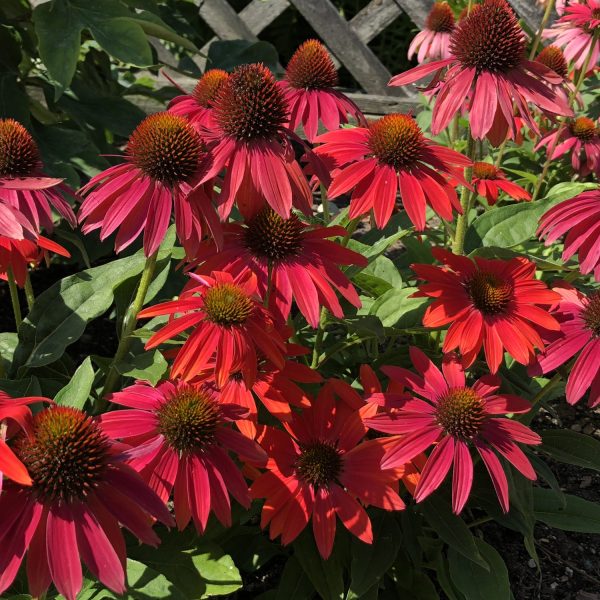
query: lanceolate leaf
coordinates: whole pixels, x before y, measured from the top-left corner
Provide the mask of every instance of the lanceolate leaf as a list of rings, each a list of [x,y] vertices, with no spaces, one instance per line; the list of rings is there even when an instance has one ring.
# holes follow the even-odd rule
[[[582,434],[569,430],[547,430],[540,432],[544,444],[539,448],[548,454],[558,461],[595,470],[600,472],[600,442],[588,435]]]
[[[589,533],[600,533],[600,505],[568,494],[564,494],[565,504],[552,490],[538,488],[534,490],[534,508],[536,518],[550,526],[569,531]]]
[[[76,371],[71,380],[64,388],[59,391],[55,398],[55,402],[60,405],[73,407],[79,409],[83,409],[92,389],[95,374],[92,366],[90,357],[87,357]]]

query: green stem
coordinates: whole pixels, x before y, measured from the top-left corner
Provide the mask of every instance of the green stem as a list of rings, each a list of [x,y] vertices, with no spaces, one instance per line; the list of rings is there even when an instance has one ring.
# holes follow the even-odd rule
[[[35,302],[35,295],[33,289],[29,271],[26,277],[25,284],[25,288],[24,288],[29,311],[30,313]]]
[[[112,392],[119,378],[117,366],[126,356],[130,348],[132,341],[131,335],[135,329],[138,314],[142,308],[155,271],[158,251],[147,258],[145,264],[135,297],[132,303],[128,309],[123,322],[122,330],[117,350],[111,364],[100,399],[100,403],[106,403],[105,397]]]
[[[454,254],[464,254],[464,243],[468,224],[468,220],[472,196],[472,192],[465,186],[462,191],[461,198],[461,205],[463,209],[463,214],[458,215],[453,246],[452,250]],[[467,155],[470,160],[474,162],[475,154],[475,149],[476,145],[469,128],[468,133],[468,138]],[[465,178],[467,183],[471,183],[473,169],[471,165],[465,169]]]
[[[17,285],[15,281],[13,272],[12,267],[9,266],[7,270],[7,276],[13,312],[17,331],[22,323],[22,317],[20,305]]]
[[[478,519],[473,520],[472,522],[467,525],[469,528],[473,528],[481,525],[491,521],[493,520],[493,517],[489,516],[485,516]]]
[[[324,331],[327,314],[327,309],[323,306],[321,310],[319,324],[316,332],[312,355],[311,366],[312,369],[316,369],[319,365],[320,356],[321,352],[321,348],[324,336]]]
[[[539,27],[536,33],[529,57],[530,61],[534,59],[538,48],[541,41],[542,33],[549,21],[555,4],[555,0],[549,0],[547,3],[546,8]]]
[[[362,217],[357,217],[349,221],[346,231],[346,234],[343,239],[341,245],[347,247],[349,242],[357,227]]]
[[[327,190],[325,186],[321,184],[320,186],[321,202],[322,203],[323,219],[325,224],[328,225],[330,221],[330,216],[328,203],[327,196]]]
[[[532,196],[532,202],[537,199],[547,176],[549,169],[552,163],[552,157],[560,139],[561,135],[567,124],[566,119],[563,119],[552,146],[548,150],[547,157],[543,167],[542,172],[536,183]],[[600,29],[595,29],[590,48],[578,77],[576,84],[569,96],[569,106],[572,107],[575,100],[580,91],[590,64],[593,52],[600,36]]]
[[[470,13],[472,9],[473,0],[468,0],[467,7],[467,15],[470,14]]]

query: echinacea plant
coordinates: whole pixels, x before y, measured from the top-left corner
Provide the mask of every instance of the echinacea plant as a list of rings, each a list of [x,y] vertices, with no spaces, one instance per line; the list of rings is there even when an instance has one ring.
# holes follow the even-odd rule
[[[600,471],[600,442],[591,428],[600,406],[600,151],[596,66],[600,49],[600,0],[541,1],[521,15],[522,2],[503,0],[370,3],[351,18],[346,40],[335,39],[314,24],[349,12],[347,2],[291,3],[324,39],[298,39],[298,12],[252,1],[235,17],[227,3],[202,3],[199,14],[176,2],[49,0],[30,10],[21,2],[0,3],[0,61],[7,71],[0,79],[0,376],[0,595],[39,600],[254,598],[529,600],[521,558],[527,552],[543,574],[564,556],[582,581],[576,591],[596,592],[598,557],[590,552],[583,563],[543,528],[598,534],[599,497],[594,486],[574,486],[573,468]],[[359,79],[365,90],[387,81],[385,67],[370,76],[378,41],[354,53],[401,5],[423,28],[406,41],[407,14],[398,18],[403,45],[390,45],[387,65],[395,65],[387,95],[347,92]],[[505,550],[506,528],[525,541],[517,563]],[[205,36],[216,15],[224,33],[217,42]],[[540,598],[571,598],[566,591],[541,587]],[[229,39],[235,30],[262,37],[260,43]],[[274,50],[263,38],[287,38]],[[273,25],[256,33],[264,13]]]

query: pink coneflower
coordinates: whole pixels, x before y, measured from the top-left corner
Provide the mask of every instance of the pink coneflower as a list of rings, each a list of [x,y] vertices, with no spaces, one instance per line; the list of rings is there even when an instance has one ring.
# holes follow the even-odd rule
[[[152,530],[153,518],[169,526],[174,522],[167,508],[132,468],[128,466],[96,422],[77,409],[57,406],[38,412],[33,418],[31,435],[23,434],[14,440],[15,453],[28,469],[32,480],[30,488],[8,483],[0,498],[0,510],[3,526],[0,530],[0,594],[12,584],[27,551],[27,574],[30,595],[37,598],[44,597],[52,581],[66,600],[75,600],[83,584],[81,561],[102,584],[119,595],[126,591],[125,561],[125,543],[119,525],[126,528],[144,543],[157,546],[161,540]]]
[[[562,83],[562,78],[545,66],[525,59],[526,37],[517,19],[506,0],[486,0],[483,4],[475,6],[469,15],[460,21],[451,36],[451,47],[452,57],[420,66],[392,78],[390,85],[398,86],[412,83],[434,72],[434,79],[428,87],[436,97],[431,130],[435,136],[446,128],[455,115],[461,111],[466,96],[470,97],[468,109],[472,136],[477,139],[487,138],[496,146],[505,140],[510,131],[515,138],[517,134],[513,105],[532,131],[539,131],[527,103],[549,114],[571,116],[572,112],[564,97],[559,96],[548,85]]]
[[[370,519],[359,500],[365,505],[372,505],[388,510],[401,510],[406,506],[398,494],[398,480],[404,468],[382,470],[379,465],[384,454],[387,441],[381,438],[363,441],[367,430],[361,420],[357,409],[334,399],[330,394],[320,394],[311,407],[295,414],[292,421],[284,424],[286,431],[266,427],[259,440],[269,455],[268,471],[257,478],[250,488],[252,498],[265,498],[261,518],[261,528],[269,527],[271,540],[280,535],[283,546],[291,543],[304,529],[312,519],[313,534],[320,554],[325,560],[330,556],[334,543],[337,516],[350,533],[366,543],[372,543],[373,538]]]
[[[214,272],[209,276],[192,275],[198,284],[187,287],[177,300],[163,303],[145,309],[138,314],[139,318],[181,314],[171,320],[148,340],[146,349],[153,348],[188,329],[194,328],[179,351],[171,369],[171,376],[189,381],[211,366],[211,361],[215,362],[215,373],[217,384],[222,387],[233,373],[240,372],[249,386],[256,380],[258,359],[257,352],[268,359],[278,368],[283,368],[285,349],[284,343],[274,326],[270,312],[263,307],[257,292],[256,276],[249,270],[235,278],[228,272]]]
[[[534,445],[541,443],[541,438],[527,427],[517,421],[499,416],[514,413],[527,413],[531,404],[517,396],[496,393],[502,383],[499,377],[488,375],[481,378],[471,386],[467,386],[464,371],[455,355],[445,355],[441,371],[419,348],[411,347],[410,352],[412,362],[419,375],[401,367],[387,367],[387,373],[398,382],[408,387],[420,397],[407,400],[393,415],[380,414],[366,420],[367,426],[382,432],[403,436],[389,448],[382,462],[382,469],[400,465],[435,444],[422,472],[415,494],[416,502],[422,501],[438,488],[453,466],[452,491],[453,512],[460,513],[468,499],[473,481],[473,464],[471,448],[476,448],[486,467],[494,485],[502,510],[509,512],[509,488],[504,470],[496,454],[500,454],[528,479],[535,480],[536,474],[529,460],[515,442]]]
[[[461,213],[461,207],[454,188],[457,183],[466,184],[463,175],[464,168],[472,162],[460,153],[436,144],[425,137],[412,117],[404,114],[389,114],[365,127],[340,130],[323,134],[315,140],[323,144],[314,150],[317,155],[327,157],[335,161],[337,168],[328,191],[328,198],[336,198],[345,193],[352,191],[349,213],[351,219],[373,211],[377,227],[383,228],[389,220],[396,204],[396,197],[399,189],[403,207],[418,230],[425,229],[426,204],[430,205],[439,216],[448,221],[453,220],[453,208]]]
[[[600,281],[600,189],[594,189],[580,194],[558,204],[545,213],[541,218],[537,234],[541,237],[545,237],[545,245],[548,246],[566,234],[562,256],[562,260],[566,262],[577,253],[579,260],[579,269],[584,275],[593,272],[596,280]]]
[[[53,228],[52,207],[74,228],[77,222],[70,205],[62,195],[74,196],[74,192],[59,179],[51,178],[44,175],[38,147],[29,132],[19,123],[12,119],[0,119],[0,233],[21,240],[26,230],[30,233],[39,232],[42,227],[51,232]],[[14,222],[10,224],[11,216]]]
[[[0,497],[3,489],[3,477],[8,478],[21,485],[28,486],[32,485],[32,480],[25,466],[6,442],[21,432],[31,433],[31,411],[28,405],[41,402],[51,402],[47,399],[42,397],[32,397],[14,398],[0,390]]]
[[[489,205],[492,206],[497,202],[499,191],[503,191],[512,198],[519,201],[523,200],[527,201],[531,200],[531,195],[523,188],[508,180],[502,170],[489,163],[483,162],[475,162],[473,167],[472,184],[479,195],[485,197]]]
[[[207,228],[218,244],[221,238],[220,223],[211,201],[212,184],[197,185],[199,163],[203,155],[203,144],[197,132],[183,117],[165,112],[151,115],[143,120],[130,137],[126,149],[125,162],[109,168],[91,179],[80,191],[87,196],[80,209],[79,219],[83,224],[82,231],[86,234],[100,228],[100,239],[105,239],[116,231],[115,251],[120,252],[131,244],[143,231],[143,243],[146,256],[154,255],[164,238],[174,211],[178,237],[188,253],[193,255]]]
[[[304,316],[312,327],[318,327],[321,306],[327,307],[335,317],[343,318],[344,312],[336,295],[336,291],[357,308],[361,303],[356,290],[340,269],[340,265],[357,265],[364,268],[368,261],[361,255],[326,238],[344,236],[346,232],[342,227],[321,227],[308,225],[294,214],[285,220],[269,207],[265,207],[244,224],[232,224],[225,227],[225,243],[222,251],[210,241],[201,245],[196,262],[199,266],[198,274],[213,271],[226,271],[237,274],[248,268],[256,274],[259,295],[265,299],[269,287],[269,306],[277,318],[285,322],[291,311],[293,298]]]
[[[459,348],[465,368],[472,364],[483,346],[487,363],[492,373],[496,373],[504,358],[504,349],[518,362],[525,365],[531,364],[535,357],[535,348],[543,349],[544,344],[541,333],[559,330],[559,324],[545,309],[559,300],[557,294],[549,289],[545,283],[535,278],[536,264],[520,257],[509,260],[490,260],[477,257],[473,260],[464,256],[455,255],[436,246],[432,251],[434,257],[445,265],[442,267],[426,264],[416,264],[411,266],[419,278],[428,281],[420,286],[418,296],[428,296],[434,298],[434,302],[428,307],[423,318],[423,324],[427,327],[443,327],[449,325],[443,347],[444,353]]]
[[[339,84],[337,71],[326,49],[319,41],[312,39],[304,42],[296,51],[290,60],[286,69],[285,79],[280,83],[289,103],[290,119],[290,128],[295,131],[301,123],[308,142],[312,142],[317,135],[319,120],[327,131],[339,130],[340,124],[348,123],[348,116],[352,116],[359,123],[365,123],[365,118],[355,103],[334,88]]]
[[[409,61],[418,50],[417,59],[421,64],[427,60],[449,59],[452,55],[450,45],[451,34],[454,30],[455,26],[455,20],[453,11],[447,2],[436,2],[429,13],[426,21],[425,28],[415,36],[410,45],[408,51],[408,55]]]
[[[566,59],[573,62],[576,69],[582,69],[590,52],[592,53],[589,62],[589,69],[593,70],[597,64],[600,53],[600,45],[594,38],[594,32],[600,25],[600,0],[581,0],[581,2],[570,3],[565,9],[563,15],[550,28],[543,31],[542,39],[552,39],[554,44],[563,48]]]
[[[177,527],[183,531],[192,518],[199,533],[204,532],[211,511],[225,527],[231,526],[231,513],[230,494],[247,509],[251,503],[248,488],[238,467],[229,455],[229,450],[254,463],[266,463],[267,456],[260,446],[231,427],[230,423],[240,418],[245,412],[235,405],[219,403],[218,395],[207,387],[168,380],[154,388],[149,384],[140,382],[112,395],[110,401],[129,408],[104,414],[101,418],[102,430],[111,437],[132,445],[129,462],[165,503],[173,495]]]
[[[16,240],[0,235],[0,279],[7,279],[8,270],[10,269],[17,285],[21,287],[25,286],[29,265],[37,266],[43,260],[49,261],[49,253],[51,252],[64,257],[69,258],[70,254],[65,248],[53,241],[42,236],[37,237],[36,241],[24,240]]]
[[[194,89],[191,93],[175,97],[169,102],[168,111],[174,114],[186,117],[192,125],[194,125],[200,134],[204,127],[210,126],[210,122],[214,100],[224,82],[230,76],[226,71],[219,69],[211,69],[206,71],[198,81]]]
[[[308,354],[308,349],[295,344],[285,343],[286,354],[283,368],[276,368],[271,361],[259,357],[255,381],[249,386],[239,372],[233,373],[220,389],[219,399],[221,403],[231,404],[243,407],[247,412],[243,419],[237,420],[235,424],[242,433],[252,439],[256,438],[258,422],[257,401],[273,416],[282,421],[289,421],[293,413],[292,407],[301,408],[311,406],[309,397],[299,384],[312,384],[321,382],[322,378],[319,373],[306,365],[289,359],[293,357]],[[217,388],[214,365],[213,365],[197,379]],[[279,333],[283,339],[288,339],[293,332],[286,327]]]
[[[293,132],[288,128],[289,116],[289,105],[284,92],[268,68],[261,64],[238,66],[220,88],[214,101],[213,120],[210,130],[205,130],[204,137],[209,144],[209,151],[203,165],[206,171],[201,181],[208,181],[226,169],[219,201],[221,218],[225,219],[231,211],[234,201],[245,216],[252,215],[264,205],[265,201],[282,217],[289,218],[292,205],[306,214],[311,214],[312,194],[305,176],[296,158],[292,144]]]
[[[563,83],[559,84],[550,84],[550,87],[560,96],[565,98],[568,103],[570,94],[575,94],[575,87],[570,77],[568,64],[563,52],[558,46],[550,45],[541,50],[535,61],[545,65],[553,71],[563,79]],[[576,99],[580,107],[584,107],[583,100],[578,92]]]
[[[549,134],[542,138],[535,148],[535,150],[545,147],[548,155],[554,149],[550,159],[554,160],[564,155],[570,155],[573,170],[581,176],[585,177],[593,172],[600,174],[600,141],[599,130],[595,122],[587,117],[578,117],[567,122],[566,126],[560,126]]]
[[[569,371],[566,388],[566,400],[571,404],[577,403],[589,389],[588,405],[592,408],[600,404],[600,342],[600,292],[595,292],[587,296],[568,284],[564,284],[553,289],[562,297],[553,312],[561,326],[561,335],[549,344],[539,357],[537,363],[531,371],[536,375],[549,372],[565,364],[573,357],[579,354]]]

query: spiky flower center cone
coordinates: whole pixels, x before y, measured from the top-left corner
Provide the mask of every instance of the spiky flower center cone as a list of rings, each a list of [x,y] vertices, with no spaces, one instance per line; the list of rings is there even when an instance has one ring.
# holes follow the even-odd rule
[[[222,85],[230,75],[226,71],[219,69],[212,69],[207,71],[206,71],[198,81],[191,95],[199,105],[205,108],[211,107],[213,102],[217,95]]]
[[[425,144],[421,130],[415,121],[411,116],[402,114],[390,114],[370,124],[369,131],[368,145],[372,153],[381,162],[392,166],[397,170],[410,167],[420,158],[422,150]]]
[[[255,256],[275,262],[280,262],[289,257],[298,255],[302,248],[303,233],[305,226],[296,215],[292,214],[289,219],[284,219],[269,207],[264,207],[249,221],[245,233],[245,245]]]
[[[585,117],[578,117],[569,124],[569,130],[573,136],[584,142],[589,142],[593,140],[597,132],[596,124],[592,119]]]
[[[297,459],[295,465],[296,474],[302,480],[316,488],[322,487],[326,487],[331,483],[335,481],[342,471],[342,459],[340,453],[336,447],[329,442],[315,442],[301,447],[301,453]]]
[[[582,314],[586,327],[592,331],[595,337],[600,337],[600,292],[596,292],[589,296]]]
[[[484,4],[475,6],[469,15],[459,22],[451,37],[451,51],[465,68],[475,68],[478,73],[485,71],[493,73],[505,73],[520,65],[524,57],[526,42],[524,34],[514,13],[505,0],[486,0]]]
[[[207,390],[194,386],[180,384],[176,392],[163,403],[158,410],[159,430],[173,450],[181,454],[186,452],[199,451],[214,443],[216,430],[221,418],[221,412],[218,405]]]
[[[66,407],[54,407],[42,411],[34,416],[32,437],[22,434],[16,441],[16,453],[27,468],[33,482],[33,489],[41,500],[51,502],[70,502],[84,499],[96,486],[101,480],[109,459],[109,441],[96,422],[79,410]]]
[[[288,121],[288,104],[283,91],[279,88],[275,79],[269,69],[261,64],[251,64],[237,67],[221,87],[214,101],[214,115],[218,124],[226,134],[240,141],[265,140],[277,139],[279,130]]]
[[[339,81],[336,68],[326,48],[318,41],[313,39],[305,42],[298,48],[290,60],[286,70],[286,78],[292,87],[298,89],[327,89],[337,86]]]
[[[491,179],[496,179],[498,175],[498,169],[493,165],[489,163],[483,162],[475,162],[473,166],[473,178],[486,180]]]
[[[246,293],[242,288],[235,284],[227,283],[220,283],[208,289],[204,296],[204,309],[209,320],[219,325],[224,326],[243,325],[251,315],[254,310],[254,302]]]
[[[464,387],[450,388],[438,401],[436,409],[436,420],[448,435],[463,441],[468,441],[477,436],[485,419],[485,409],[483,400],[472,388]]]
[[[556,46],[546,46],[539,54],[536,59],[536,61],[541,63],[551,69],[557,74],[564,78],[568,77],[568,65],[562,50]]]
[[[151,115],[142,121],[130,137],[126,151],[133,163],[147,176],[168,186],[187,181],[196,172],[202,149],[202,143],[200,137],[189,123],[182,117],[165,112]]]
[[[455,20],[453,11],[447,2],[436,2],[432,8],[426,20],[426,28],[431,31],[442,33],[449,33],[453,31],[455,26]]]
[[[513,295],[513,287],[511,283],[502,279],[495,274],[482,271],[480,271],[471,278],[466,285],[467,291],[475,307],[483,313],[487,315],[497,315],[505,312],[510,301]]]
[[[31,175],[40,161],[38,148],[36,143],[26,129],[19,123],[12,119],[0,119],[0,177],[25,177]]]

